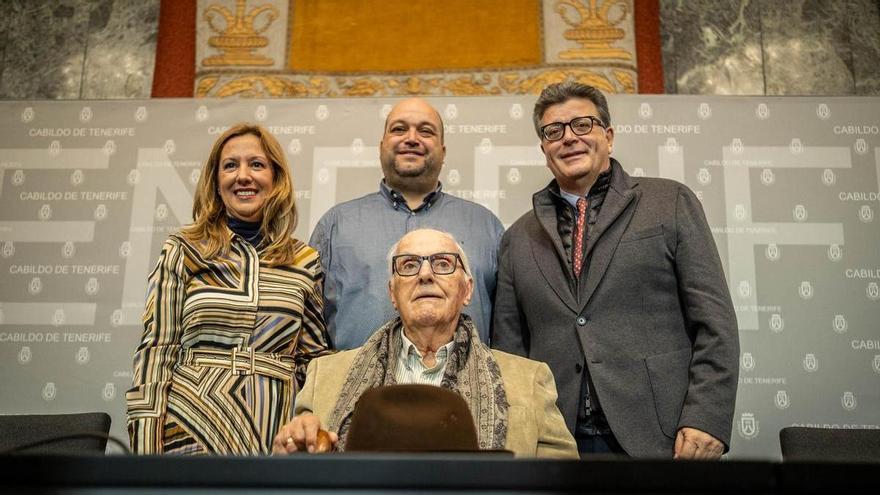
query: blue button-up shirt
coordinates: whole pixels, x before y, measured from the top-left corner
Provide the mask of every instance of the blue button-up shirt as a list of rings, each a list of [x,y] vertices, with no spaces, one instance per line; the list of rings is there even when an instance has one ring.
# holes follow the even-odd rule
[[[416,209],[409,208],[402,194],[387,187],[383,181],[378,192],[334,206],[322,217],[311,236],[310,244],[319,251],[325,275],[324,292],[326,326],[337,349],[348,349],[361,346],[377,328],[398,315],[390,303],[388,284],[391,274],[386,257],[392,245],[408,232],[422,228],[432,228],[451,233],[461,245],[469,258],[474,282],[474,291],[470,304],[462,310],[473,319],[482,340],[488,344],[497,271],[497,250],[504,227],[493,213],[483,206],[443,193],[440,186]]]

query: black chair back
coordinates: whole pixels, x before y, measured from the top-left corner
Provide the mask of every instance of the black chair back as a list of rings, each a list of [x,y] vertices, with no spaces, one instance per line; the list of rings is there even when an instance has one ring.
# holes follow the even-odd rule
[[[780,439],[783,461],[818,462],[880,462],[880,429],[842,429],[799,427],[785,427],[780,432]]]
[[[0,416],[0,454],[104,454],[110,429],[111,419],[107,413],[102,412],[42,415],[8,415]]]

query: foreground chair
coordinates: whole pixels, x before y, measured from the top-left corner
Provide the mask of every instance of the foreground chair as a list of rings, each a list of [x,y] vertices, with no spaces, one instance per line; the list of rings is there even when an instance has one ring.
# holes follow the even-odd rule
[[[104,454],[110,430],[111,418],[107,413],[101,412],[87,413],[43,415],[8,415],[0,416],[0,454]]]
[[[783,461],[832,462],[880,462],[880,429],[842,429],[795,427],[785,427],[780,432],[780,439]]]

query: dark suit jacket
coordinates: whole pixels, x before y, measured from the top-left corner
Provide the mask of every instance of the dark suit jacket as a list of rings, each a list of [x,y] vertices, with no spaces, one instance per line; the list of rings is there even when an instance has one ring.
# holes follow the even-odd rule
[[[633,178],[613,158],[611,183],[597,219],[587,238],[588,263],[577,284],[570,285],[573,276],[557,230],[557,214],[548,187],[533,196],[534,209],[523,216],[503,235],[499,257],[499,268],[492,347],[548,363],[554,373],[559,393],[558,405],[570,430],[574,430],[579,405],[583,366],[588,366],[598,399],[618,442],[632,456],[671,457],[677,429],[687,426],[703,430],[729,445],[738,376],[739,347],[737,322],[718,253],[699,200],[686,186],[670,180],[654,178]]]

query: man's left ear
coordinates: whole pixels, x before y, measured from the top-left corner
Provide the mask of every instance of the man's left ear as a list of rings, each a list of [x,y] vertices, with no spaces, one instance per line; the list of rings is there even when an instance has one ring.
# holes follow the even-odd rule
[[[473,292],[474,282],[473,283],[473,278],[469,278],[467,282],[467,295],[464,300],[464,305],[466,306],[470,304]]]
[[[609,126],[606,130],[606,137],[608,141],[609,145],[609,153],[613,152],[614,132],[614,128]]]

